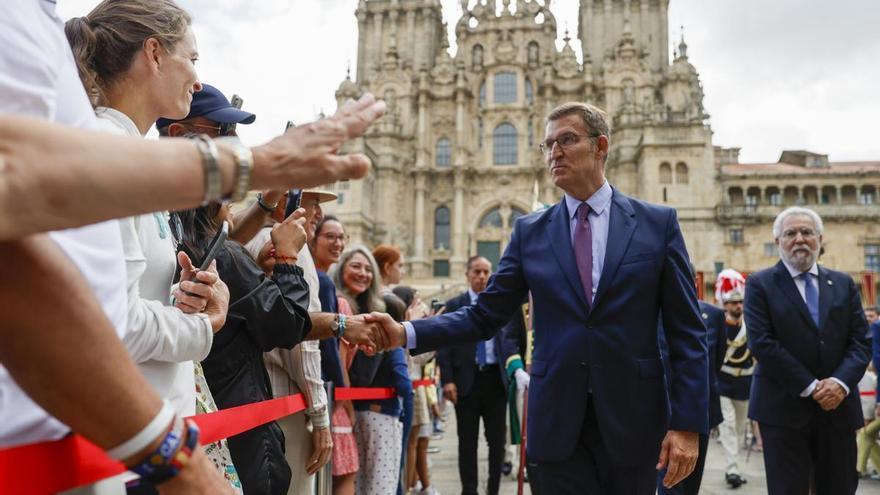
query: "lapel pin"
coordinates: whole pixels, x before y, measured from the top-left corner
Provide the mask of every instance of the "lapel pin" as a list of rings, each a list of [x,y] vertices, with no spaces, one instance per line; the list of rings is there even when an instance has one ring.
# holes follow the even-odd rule
[[[705,312],[701,314],[702,318],[704,319],[708,319],[708,317],[707,312],[706,314]]]
[[[829,285],[833,285],[833,284],[832,280],[828,279],[830,280],[827,280],[827,284]]]

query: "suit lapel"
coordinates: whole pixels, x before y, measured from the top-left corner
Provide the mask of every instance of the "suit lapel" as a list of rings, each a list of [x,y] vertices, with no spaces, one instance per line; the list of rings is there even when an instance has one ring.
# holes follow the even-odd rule
[[[817,332],[818,330],[801,295],[797,288],[793,279],[784,264],[780,261],[777,265],[774,275],[775,282],[782,292],[788,297],[791,302],[798,310],[804,320],[810,328]]]
[[[819,302],[819,331],[821,332],[828,318],[832,304],[833,294],[833,286],[828,276],[828,271],[818,266],[818,280]]]
[[[586,309],[587,303],[579,277],[571,239],[570,221],[566,204],[564,198],[556,207],[556,211],[548,217],[548,227],[552,249],[562,272],[576,294],[582,306]]]
[[[612,281],[629,244],[637,224],[635,213],[626,197],[614,189],[609,214],[609,229],[603,270],[601,274],[596,294],[593,301],[593,310],[599,303],[602,296]]]

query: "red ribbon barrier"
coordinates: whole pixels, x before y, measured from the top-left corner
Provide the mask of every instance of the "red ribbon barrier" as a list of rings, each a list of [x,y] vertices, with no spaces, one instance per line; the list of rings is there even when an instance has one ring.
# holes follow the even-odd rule
[[[374,400],[389,399],[397,397],[395,390],[392,388],[339,388],[335,389],[335,400]]]
[[[861,391],[860,394],[862,396],[876,396],[876,390],[870,390],[866,391]]]
[[[430,378],[427,379],[415,380],[412,383],[414,388],[430,386],[434,386],[434,380]]]
[[[60,440],[19,446],[0,450],[0,494],[50,494],[89,484],[125,472],[126,468],[123,464],[107,456],[103,450],[79,435],[73,434]],[[206,444],[236,435],[261,425],[304,410],[306,406],[302,394],[288,396],[230,408],[210,413],[196,415],[191,418],[200,426],[200,443]],[[335,395],[335,400],[372,400],[394,398],[396,394],[393,388],[337,388]]]

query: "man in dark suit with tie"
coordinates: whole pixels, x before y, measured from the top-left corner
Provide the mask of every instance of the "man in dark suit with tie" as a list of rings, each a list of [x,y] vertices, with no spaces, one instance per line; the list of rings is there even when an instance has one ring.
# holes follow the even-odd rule
[[[808,493],[811,484],[818,495],[855,493],[857,486],[855,430],[864,425],[857,385],[865,371],[870,355],[866,338],[867,324],[862,311],[859,293],[851,276],[816,265],[822,240],[823,223],[820,217],[809,208],[791,207],[778,214],[772,229],[782,259],[775,266],[753,274],[748,278],[745,293],[745,318],[750,346],[758,362],[751,389],[749,416],[760,423],[768,490],[771,495]]]
[[[505,422],[507,378],[501,365],[501,334],[497,332],[493,338],[475,343],[470,342],[441,349],[438,354],[444,397],[455,405],[458,439],[458,464],[463,495],[477,495],[478,471],[477,455],[480,419],[482,418],[489,450],[489,465],[488,494],[498,495],[504,453],[505,437]],[[466,276],[469,287],[467,291],[447,301],[445,312],[453,312],[473,304],[486,287],[491,271],[491,264],[485,257],[475,256],[468,260]]]
[[[535,335],[529,387],[528,458],[536,462],[535,479],[542,493],[563,494],[603,493],[654,494],[657,469],[668,468],[663,484],[670,487],[691,473],[697,460],[699,434],[708,432],[708,356],[705,328],[701,320],[686,250],[674,210],[633,199],[612,188],[604,174],[611,133],[607,114],[590,104],[570,103],[557,107],[548,116],[542,148],[553,183],[565,192],[563,200],[547,209],[519,218],[497,270],[475,305],[434,318],[400,324],[381,314],[372,316],[383,324],[388,344],[427,349],[488,338],[516,312],[530,290],[533,302]],[[660,354],[657,325],[660,316],[669,348],[671,374],[668,387]]]

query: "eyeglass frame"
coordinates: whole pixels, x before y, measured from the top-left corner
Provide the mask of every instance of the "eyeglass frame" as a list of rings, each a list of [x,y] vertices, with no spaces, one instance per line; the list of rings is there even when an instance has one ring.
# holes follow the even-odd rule
[[[211,129],[217,132],[219,136],[229,136],[236,131],[236,123],[220,123],[216,126],[201,124],[191,122],[187,122],[183,125],[191,126],[197,128]]]
[[[549,155],[552,151],[554,145],[558,145],[561,149],[565,150],[579,143],[581,138],[586,138],[590,139],[599,137],[605,135],[601,133],[585,134],[581,134],[573,132],[566,132],[554,139],[548,141],[550,142],[549,146],[547,140],[543,141],[538,144],[538,147],[545,156]],[[569,144],[563,144],[559,142],[559,139],[568,136],[574,136],[579,138]]]
[[[811,239],[815,238],[818,234],[817,230],[804,227],[805,228],[799,229],[788,229],[780,233],[780,239],[787,240],[791,240],[796,239],[799,234],[805,240]]]
[[[317,237],[322,237],[329,242],[333,243],[339,241],[344,244],[348,242],[350,238],[349,234],[343,234],[340,236],[328,233],[322,233]]]

